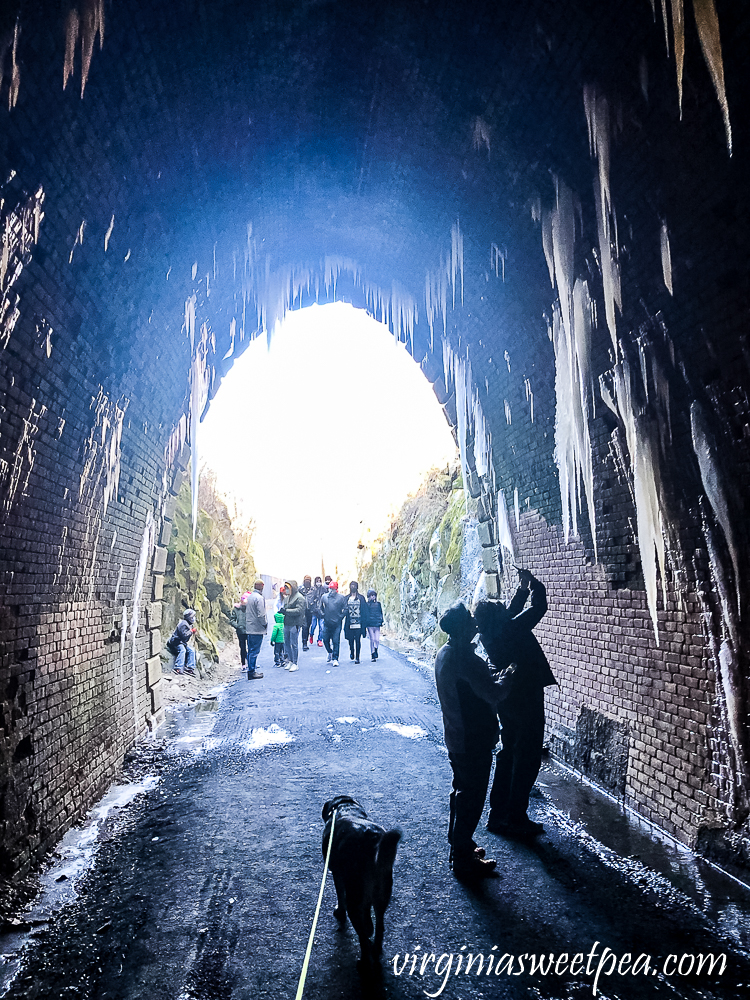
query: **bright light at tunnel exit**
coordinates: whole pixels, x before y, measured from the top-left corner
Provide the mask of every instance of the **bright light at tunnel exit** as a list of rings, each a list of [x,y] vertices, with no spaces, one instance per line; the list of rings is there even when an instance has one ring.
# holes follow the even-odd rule
[[[404,346],[396,341],[386,326],[351,305],[337,303],[294,311],[277,328],[267,349],[265,337],[252,342],[228,373],[202,424],[199,445],[204,464],[216,473],[218,486],[243,518],[255,521],[254,553],[258,572],[300,580],[320,574],[322,565],[343,584],[354,577],[358,543],[368,547],[387,525],[409,493],[414,493],[431,467],[444,467],[456,457],[455,442],[432,388]]]

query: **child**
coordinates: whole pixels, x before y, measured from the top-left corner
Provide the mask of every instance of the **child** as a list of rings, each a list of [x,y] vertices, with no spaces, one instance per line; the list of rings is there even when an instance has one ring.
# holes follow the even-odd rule
[[[281,612],[277,611],[274,616],[274,622],[275,622],[270,641],[274,648],[274,666],[283,666],[284,662],[284,616]]]
[[[377,599],[377,592],[373,589],[369,589],[367,593],[366,619],[367,625],[367,632],[371,647],[371,659],[374,661],[378,659],[378,649],[380,638],[380,630],[384,622],[381,603]]]

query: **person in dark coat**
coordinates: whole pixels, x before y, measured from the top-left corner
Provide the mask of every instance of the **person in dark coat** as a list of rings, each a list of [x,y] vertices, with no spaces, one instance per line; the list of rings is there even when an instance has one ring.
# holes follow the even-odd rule
[[[498,708],[508,693],[514,668],[499,672],[476,653],[473,641],[477,628],[470,612],[461,602],[452,606],[440,619],[439,626],[450,638],[438,652],[435,663],[435,680],[443,716],[446,748],[453,773],[448,837],[451,848],[449,860],[457,877],[487,877],[493,875],[497,862],[484,858],[484,850],[476,845],[473,836],[482,813],[492,766],[492,758],[499,731],[497,715]]]
[[[330,581],[328,590],[323,596],[321,601],[324,620],[324,644],[328,654],[328,660],[334,667],[338,665],[341,628],[348,596],[338,593],[338,585],[337,581]]]
[[[311,611],[311,618],[309,636],[309,643],[312,647],[315,641],[315,633],[317,627],[318,635],[318,646],[323,646],[323,631],[324,627],[322,607],[321,604],[323,595],[327,592],[328,588],[327,584],[324,586],[320,576],[316,576],[311,594],[308,598],[308,606]]]
[[[195,652],[188,644],[197,630],[195,627],[196,613],[194,609],[187,609],[183,614],[183,618],[177,625],[172,635],[165,645],[168,651],[175,656],[174,669],[176,673],[194,673],[196,660]]]
[[[239,601],[234,604],[232,610],[228,616],[230,624],[234,629],[237,635],[240,649],[241,665],[245,669],[247,654],[246,610],[246,595],[242,595]]]
[[[345,608],[345,614],[344,631],[350,647],[350,659],[360,664],[361,642],[366,630],[366,599],[358,592],[358,585],[357,581],[350,581],[350,591]]]
[[[500,705],[499,714],[502,730],[502,747],[496,757],[495,771],[490,797],[490,811],[487,828],[490,832],[520,837],[533,837],[543,832],[543,825],[532,821],[527,814],[530,793],[541,767],[545,723],[544,704],[544,688],[556,682],[544,653],[532,631],[546,612],[548,607],[545,586],[526,570],[520,570],[518,590],[507,608],[502,602],[487,600],[479,602],[474,614],[482,642],[493,665],[500,670],[512,662],[516,669],[509,697]]]
[[[366,628],[371,647],[371,660],[378,660],[378,650],[380,639],[380,630],[384,621],[383,613],[381,604],[377,599],[377,592],[373,589],[369,589],[367,593],[366,617]]]
[[[313,613],[312,607],[314,599],[313,590],[312,579],[310,575],[306,575],[303,579],[303,584],[299,588],[299,592],[305,599],[305,619],[302,626],[302,650],[307,652]],[[310,641],[311,646],[313,641]]]

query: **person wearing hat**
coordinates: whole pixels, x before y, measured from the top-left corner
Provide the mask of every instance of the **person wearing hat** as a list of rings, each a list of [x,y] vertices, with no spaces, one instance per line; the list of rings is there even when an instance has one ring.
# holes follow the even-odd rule
[[[183,614],[182,620],[178,623],[172,635],[165,645],[168,651],[175,656],[174,669],[176,673],[181,674],[185,672],[192,674],[195,670],[196,657],[195,652],[189,645],[190,640],[197,630],[195,626],[196,616],[195,610],[189,608]]]
[[[322,598],[322,607],[324,622],[324,643],[328,656],[328,661],[334,666],[338,666],[341,630],[348,598],[338,593],[338,585],[337,581],[330,581],[328,592]]]
[[[449,635],[448,641],[438,652],[435,663],[435,680],[443,717],[445,742],[453,774],[448,835],[450,846],[449,862],[456,877],[478,878],[494,876],[496,861],[485,858],[483,849],[478,847],[473,838],[483,810],[492,766],[493,753],[499,734],[497,713],[499,705],[507,697],[514,668],[499,672],[477,654],[473,642],[477,629],[473,617],[464,604],[459,602],[448,609],[439,621],[440,628]]]
[[[545,724],[544,687],[557,683],[544,653],[532,630],[546,613],[548,605],[544,585],[528,571],[521,569],[519,573],[519,587],[508,608],[500,601],[484,600],[479,602],[474,613],[482,642],[493,665],[500,669],[512,662],[517,668],[511,693],[499,708],[502,746],[496,757],[495,770],[490,796],[490,811],[486,828],[491,832],[517,838],[531,838],[543,833],[543,825],[533,821],[527,814],[530,793],[541,767]]]
[[[302,647],[303,651],[307,651],[308,647],[308,638],[311,646],[313,641],[310,638],[310,631],[313,615],[313,606],[315,597],[312,582],[312,577],[306,574],[303,579],[303,583],[299,590],[300,594],[304,597],[306,602],[305,611],[305,619],[302,626]]]
[[[247,635],[247,662],[248,680],[259,679],[263,678],[263,673],[256,669],[257,660],[262,643],[263,638],[267,631],[268,623],[265,602],[263,596],[264,582],[259,579],[255,581],[253,591],[246,600],[245,623],[245,628]]]
[[[378,659],[378,649],[380,641],[380,631],[384,621],[383,613],[381,604],[377,599],[377,593],[373,588],[367,591],[366,622],[367,634],[370,641],[371,649],[371,658],[373,661]]]

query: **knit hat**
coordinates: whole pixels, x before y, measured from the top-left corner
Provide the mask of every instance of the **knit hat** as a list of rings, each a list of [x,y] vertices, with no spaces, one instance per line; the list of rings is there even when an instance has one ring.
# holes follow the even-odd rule
[[[473,628],[472,636],[475,632],[475,624],[469,611],[463,603],[459,602],[450,607],[440,619],[439,624],[440,628],[449,635],[460,634],[466,634]]]
[[[191,625],[195,623],[196,617],[196,611],[193,609],[188,609],[183,613],[183,618]]]
[[[372,588],[367,591],[367,598],[373,597],[377,597],[377,592],[373,589]]]
[[[338,591],[338,584],[336,581],[332,581],[329,585],[329,588],[332,590]]]

